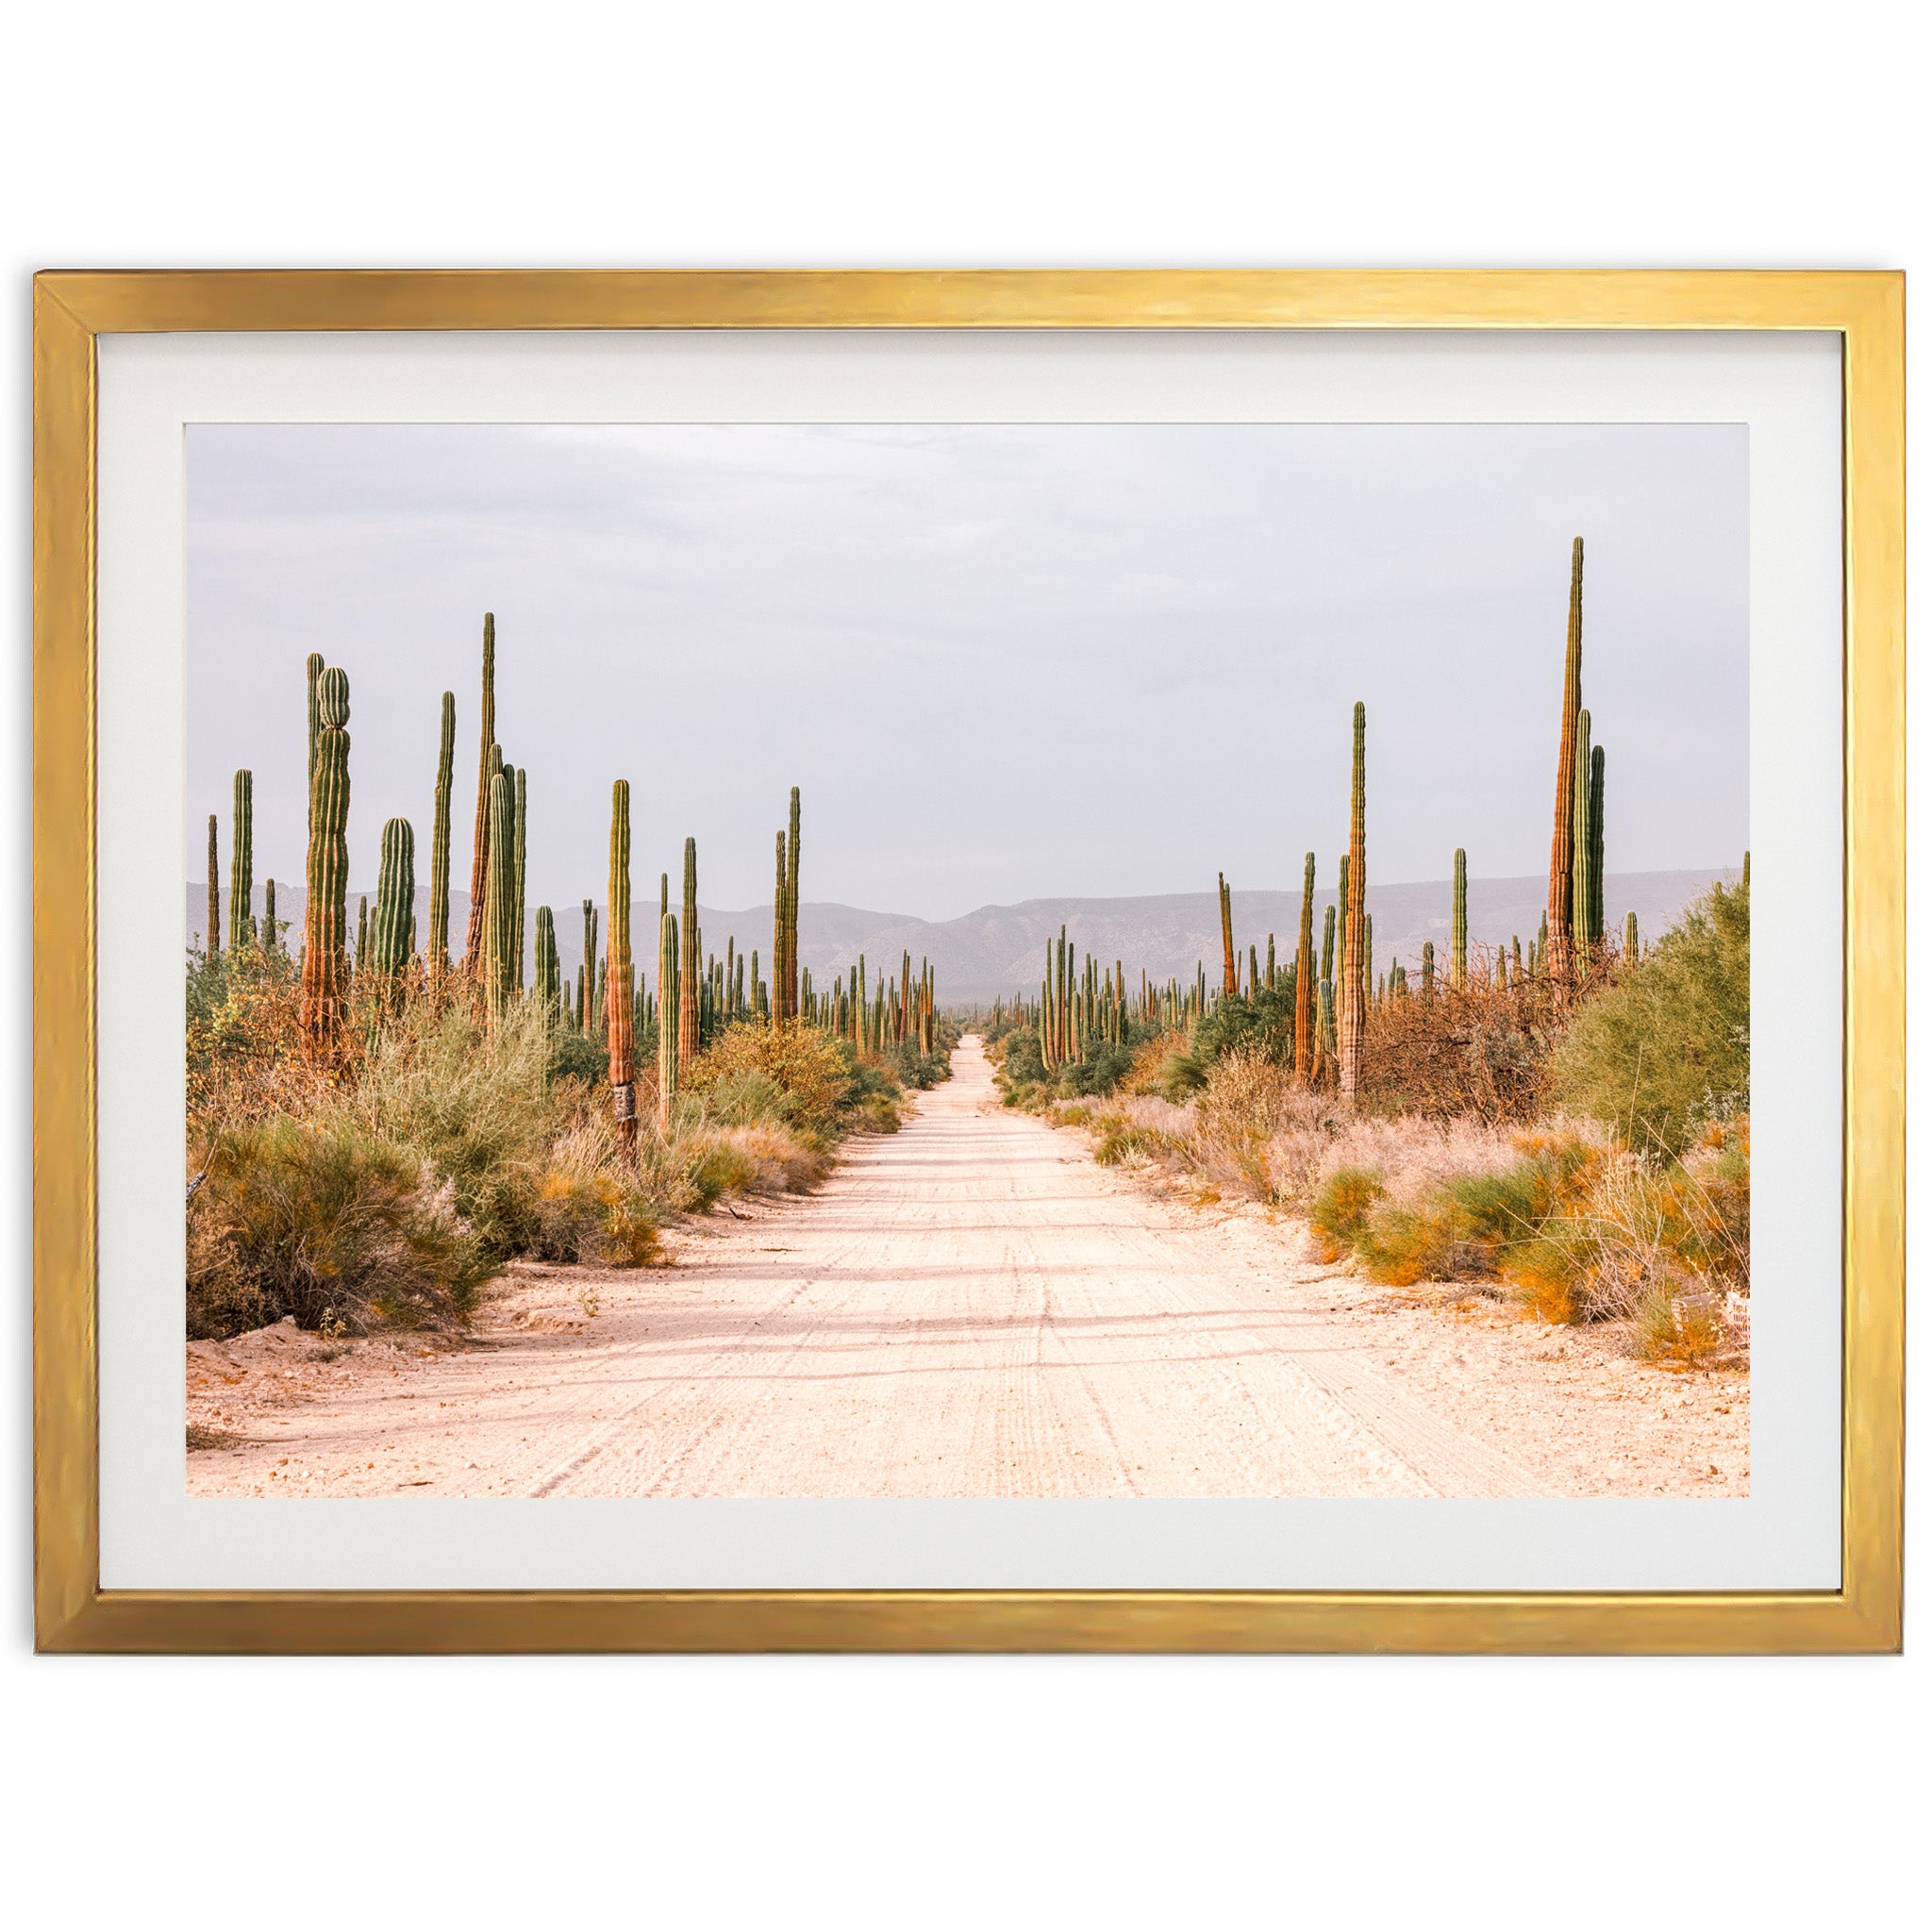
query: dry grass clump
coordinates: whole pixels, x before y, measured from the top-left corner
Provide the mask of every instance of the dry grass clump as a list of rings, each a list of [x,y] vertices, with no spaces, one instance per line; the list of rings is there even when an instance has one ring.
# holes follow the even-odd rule
[[[853,1084],[853,1068],[838,1041],[817,1027],[798,1019],[775,1027],[765,1022],[736,1024],[696,1057],[680,1078],[681,1092],[716,1097],[720,1110],[709,1116],[741,1124],[754,1115],[749,1102],[764,1101],[766,1118],[774,1115],[812,1134],[828,1135],[840,1124],[840,1115]]]

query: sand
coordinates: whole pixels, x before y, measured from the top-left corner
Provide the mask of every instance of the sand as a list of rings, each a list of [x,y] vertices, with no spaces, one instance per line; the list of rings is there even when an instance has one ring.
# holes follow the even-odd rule
[[[814,1194],[716,1214],[673,1233],[675,1266],[635,1273],[516,1265],[461,1341],[404,1337],[327,1344],[287,1324],[187,1349],[191,1494],[379,1496],[1734,1496],[1748,1493],[1748,1377],[1671,1374],[1628,1358],[1603,1334],[1541,1327],[1463,1288],[1380,1291],[1314,1258],[1303,1224],[1253,1208],[1192,1207],[1173,1191],[1092,1162],[1084,1137],[999,1108],[985,1056],[971,1039],[900,1134],[857,1141]]]

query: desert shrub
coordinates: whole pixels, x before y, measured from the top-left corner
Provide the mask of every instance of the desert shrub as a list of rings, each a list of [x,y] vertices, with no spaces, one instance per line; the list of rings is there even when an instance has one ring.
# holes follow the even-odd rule
[[[778,1026],[754,1022],[733,1024],[695,1058],[681,1076],[681,1091],[700,1095],[751,1074],[762,1075],[785,1095],[785,1118],[806,1133],[828,1135],[839,1127],[841,1111],[864,1094],[853,1092],[856,1071],[850,1046],[799,1019]]]
[[[1041,1053],[1038,1030],[1030,1025],[1015,1025],[1005,1033],[1000,1042],[1001,1050],[997,1062],[999,1079],[1004,1089],[1009,1092],[1015,1088],[1042,1085],[1046,1082],[1047,1073]]]
[[[1388,1191],[1379,1174],[1364,1168],[1344,1167],[1331,1172],[1309,1206],[1309,1219],[1323,1243],[1324,1260],[1338,1260],[1354,1247],[1368,1213]]]
[[[1599,1120],[1640,1148],[1676,1155],[1693,1142],[1705,1125],[1749,1111],[1749,883],[1728,888],[1720,882],[1643,958],[1578,1006],[1552,1061],[1549,1083],[1555,1103]]]
[[[648,1266],[663,1259],[658,1231],[666,1203],[652,1187],[653,1170],[627,1160],[608,1114],[586,1108],[555,1142],[536,1191],[536,1232],[529,1250],[541,1259],[618,1267]]]
[[[1120,1090],[1127,1094],[1154,1094],[1161,1091],[1161,1075],[1169,1060],[1176,1054],[1185,1054],[1187,1045],[1186,1035],[1176,1030],[1156,1031],[1135,1048],[1132,1063]]]
[[[1292,1063],[1294,1056],[1294,1012],[1292,1001],[1285,990],[1263,986],[1244,994],[1223,994],[1200,1020],[1191,1038],[1191,1054],[1205,1064],[1237,1053],[1251,1058],[1258,1057],[1277,1065]]]
[[[204,1179],[190,1205],[189,1333],[233,1333],[244,1315],[250,1326],[290,1315],[310,1329],[328,1318],[359,1332],[382,1323],[408,1326],[463,1320],[495,1268],[484,1246],[458,1217],[451,1195],[412,1154],[368,1134],[341,1113],[310,1126],[288,1118],[229,1128],[203,1154]]]
[[[603,1033],[586,1034],[570,1027],[557,1027],[552,1034],[546,1065],[549,1081],[571,1080],[591,1088],[607,1083],[608,1076],[608,1042]],[[655,1057],[655,1040],[648,1041],[640,1039],[635,1045],[635,1061],[640,1068],[652,1066]]]
[[[1188,1049],[1182,1048],[1167,1052],[1154,1078],[1153,1091],[1171,1102],[1178,1104],[1207,1087],[1210,1070],[1209,1063]]]
[[[1369,1279],[1382,1285],[1406,1286],[1425,1280],[1448,1278],[1469,1271],[1469,1221],[1452,1195],[1437,1190],[1410,1203],[1379,1198],[1358,1218],[1353,1247]]]

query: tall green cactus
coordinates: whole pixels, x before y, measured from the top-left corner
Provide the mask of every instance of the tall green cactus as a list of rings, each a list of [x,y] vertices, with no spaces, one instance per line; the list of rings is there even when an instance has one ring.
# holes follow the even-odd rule
[[[785,992],[786,981],[785,954],[789,928],[788,905],[787,833],[781,829],[775,835],[774,862],[774,929],[772,984],[772,1019],[774,1028],[785,1020]]]
[[[314,685],[317,729],[311,781],[303,973],[302,1024],[308,1054],[317,1058],[332,1058],[339,1045],[343,1014],[347,861],[346,829],[349,807],[350,695],[347,674],[338,667],[322,671]]]
[[[275,881],[271,877],[264,882],[264,914],[261,936],[264,959],[272,958],[277,954],[279,934],[275,908]]]
[[[629,786],[625,779],[613,782],[608,883],[608,949],[606,967],[608,1019],[608,1075],[612,1092],[613,1114],[621,1140],[627,1148],[635,1145],[636,1111],[630,917],[631,905]]]
[[[1234,997],[1240,991],[1232,927],[1231,894],[1224,874],[1218,874],[1218,903],[1222,939],[1224,973],[1223,992],[1224,997]]]
[[[581,903],[583,932],[580,973],[578,976],[576,1024],[580,1031],[588,1035],[594,1031],[594,1021],[591,1004],[591,990],[594,980],[594,964],[597,941],[595,904],[586,897]]]
[[[217,815],[210,813],[208,822],[207,891],[207,915],[205,938],[206,958],[211,961],[221,953],[221,917]]]
[[[1589,887],[1588,899],[1589,933],[1592,946],[1601,946],[1605,932],[1604,899],[1604,825],[1605,748],[1598,743],[1592,747],[1588,818]]]
[[[555,1025],[558,1018],[561,996],[561,974],[552,909],[546,905],[535,908],[534,996],[548,1024]]]
[[[375,973],[392,983],[408,964],[415,893],[413,828],[408,820],[398,817],[386,821],[381,837],[379,874],[372,964]]]
[[[679,966],[678,1050],[680,1065],[689,1065],[700,1049],[701,939],[697,920],[697,862],[695,840],[690,836],[685,841]]]
[[[525,989],[525,928],[526,808],[527,803],[526,775],[525,768],[517,767],[514,774],[513,894],[514,918],[512,941],[513,985],[518,993]]]
[[[1324,928],[1322,947],[1320,981],[1332,984],[1334,972],[1337,917],[1337,908],[1333,903],[1324,908]]]
[[[310,653],[305,661],[308,700],[308,780],[309,789],[308,805],[312,815],[314,800],[313,791],[317,751],[322,725],[320,714],[319,682],[326,666],[321,653]]]
[[[229,920],[231,947],[239,949],[254,940],[252,850],[252,772],[242,768],[234,774],[234,796],[231,841]]]
[[[1576,744],[1572,835],[1574,851],[1570,924],[1574,964],[1579,969],[1587,963],[1590,947],[1590,843],[1591,764],[1591,714],[1587,708],[1578,712],[1575,733]]]
[[[514,786],[510,775],[499,769],[491,780],[486,837],[490,864],[486,879],[481,957],[483,986],[491,1011],[500,1013],[508,1007],[514,991],[512,951],[514,941]]]
[[[791,788],[789,806],[789,833],[786,855],[786,965],[787,984],[786,1004],[788,1019],[796,1019],[800,1011],[801,966],[798,942],[799,891],[801,850],[801,807],[799,787]]]
[[[1624,958],[1626,964],[1636,964],[1640,958],[1640,940],[1637,915],[1634,910],[1627,912],[1624,924]]]
[[[1570,599],[1548,897],[1549,948],[1549,977],[1559,1003],[1566,1001],[1574,984],[1575,962],[1574,914],[1576,885],[1576,812],[1579,721],[1583,710],[1581,690],[1583,539],[1579,535],[1573,542]]]
[[[1425,1001],[1433,999],[1435,991],[1435,948],[1433,942],[1425,941],[1423,949],[1422,961],[1423,965],[1422,996]]]
[[[451,815],[455,741],[455,700],[452,691],[441,694],[438,771],[435,790],[432,843],[432,870],[429,912],[430,920],[427,965],[431,980],[439,980],[449,971]]]
[[[358,910],[354,964],[354,970],[360,971],[368,964],[369,953],[369,925],[367,894],[361,894],[358,900]]]
[[[1365,1011],[1364,976],[1373,970],[1365,948],[1368,937],[1365,922],[1365,706],[1359,701],[1354,706],[1349,865],[1338,1026],[1338,1087],[1343,1105],[1353,1105],[1359,1087]]]
[[[1452,904],[1450,974],[1451,986],[1459,991],[1467,983],[1468,955],[1468,885],[1466,851],[1457,847],[1454,857],[1454,875]]]
[[[496,745],[494,677],[495,646],[493,614],[485,612],[482,653],[478,780],[470,891],[471,900],[463,965],[466,973],[474,976],[482,969],[485,915],[490,875],[491,796],[492,782],[500,768],[501,755]]]
[[[681,953],[677,917],[666,910],[660,917],[660,941],[658,970],[658,1125],[660,1133],[669,1133],[679,1079],[679,1037],[682,998],[680,980]]]
[[[1314,1074],[1316,1043],[1316,974],[1314,971],[1313,910],[1316,871],[1316,855],[1311,851],[1305,856],[1303,891],[1294,970],[1295,981],[1295,1075],[1305,1086],[1311,1083]]]

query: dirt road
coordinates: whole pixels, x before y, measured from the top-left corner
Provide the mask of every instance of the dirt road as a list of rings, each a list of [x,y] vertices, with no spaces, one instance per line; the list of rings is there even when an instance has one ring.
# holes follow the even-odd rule
[[[520,1272],[488,1312],[474,1344],[433,1354],[415,1342],[364,1341],[335,1357],[289,1326],[189,1352],[192,1491],[210,1494],[701,1496],[1425,1496],[1744,1493],[1749,1412],[1742,1388],[1667,1375],[1615,1358],[1570,1332],[1408,1307],[1307,1257],[1299,1229],[1252,1214],[1199,1214],[1091,1163],[1079,1139],[999,1108],[985,1057],[971,1040],[902,1133],[856,1143],[823,1190],[679,1238],[676,1268],[627,1274],[572,1269]]]

